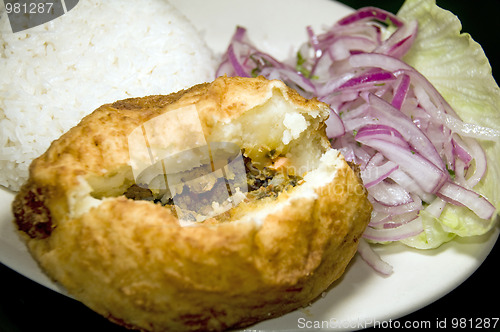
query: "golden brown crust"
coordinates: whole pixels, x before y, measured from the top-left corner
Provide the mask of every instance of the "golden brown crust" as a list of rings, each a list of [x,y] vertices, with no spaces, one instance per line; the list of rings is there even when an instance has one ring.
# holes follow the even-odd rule
[[[238,221],[190,227],[180,227],[176,218],[169,209],[150,202],[129,200],[123,196],[102,199],[99,204],[80,213],[72,212],[72,200],[81,186],[81,178],[100,176],[105,179],[110,173],[123,172],[130,158],[126,138],[134,128],[163,112],[180,105],[197,104],[205,135],[210,136],[218,123],[234,119],[268,99],[271,83],[282,89],[283,85],[262,79],[220,78],[213,83],[200,85],[169,96],[154,96],[120,101],[101,107],[51,145],[48,151],[33,162],[30,171],[30,179],[17,196],[14,205],[16,221],[20,229],[29,235],[27,241],[30,251],[47,273],[66,288],[68,292],[102,315],[122,325],[153,331],[222,330],[232,327],[241,327],[291,311],[312,301],[341,275],[357,249],[357,243],[369,220],[371,208],[360,180],[340,156],[333,181],[317,187],[314,195],[292,200],[286,193],[275,202],[284,202],[285,207],[269,213],[261,223]],[[321,102],[304,100],[292,90],[283,90],[286,98],[307,110],[327,109]],[[50,231],[36,232],[25,226],[34,216],[38,218],[36,224],[50,222]],[[33,193],[38,193],[36,206],[27,203]]]

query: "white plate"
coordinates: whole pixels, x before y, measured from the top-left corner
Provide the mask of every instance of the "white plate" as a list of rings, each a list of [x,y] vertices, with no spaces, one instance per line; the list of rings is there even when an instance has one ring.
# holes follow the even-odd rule
[[[483,236],[452,241],[435,250],[425,251],[413,250],[399,244],[376,247],[382,258],[394,266],[394,274],[389,277],[381,277],[356,256],[344,275],[319,299],[307,307],[278,318],[263,322],[251,327],[251,330],[296,330],[312,327],[337,328],[341,330],[353,330],[396,319],[419,309],[442,297],[460,284],[476,270],[494,246],[499,233],[498,228]],[[317,32],[353,10],[330,0],[195,0],[171,0],[204,34],[208,43],[218,54],[224,52],[237,24],[248,28],[249,37],[263,50],[283,59],[290,55],[306,38],[305,27],[310,24]],[[49,280],[37,266],[15,232],[10,207],[13,197],[11,192],[0,189],[0,262],[33,280],[64,295],[63,289]]]

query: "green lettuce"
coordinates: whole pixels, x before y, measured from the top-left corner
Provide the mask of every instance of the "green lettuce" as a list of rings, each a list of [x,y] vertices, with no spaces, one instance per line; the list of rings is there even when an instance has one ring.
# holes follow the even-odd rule
[[[418,34],[414,44],[408,54],[404,57],[404,61],[418,70],[430,81],[465,122],[500,130],[500,90],[492,75],[491,67],[480,45],[466,33],[461,33],[462,27],[460,21],[454,14],[437,6],[435,0],[406,0],[397,15],[406,22],[417,20],[419,24]],[[410,246],[420,248],[434,248],[458,236],[464,237],[484,234],[492,229],[498,221],[498,213],[490,220],[482,220],[466,208],[448,204],[439,220],[423,212],[422,217],[425,231],[420,235],[401,241]],[[474,190],[486,197],[498,209],[500,205],[500,142],[497,137],[496,141],[480,141],[481,146],[486,150],[488,166],[487,173]]]

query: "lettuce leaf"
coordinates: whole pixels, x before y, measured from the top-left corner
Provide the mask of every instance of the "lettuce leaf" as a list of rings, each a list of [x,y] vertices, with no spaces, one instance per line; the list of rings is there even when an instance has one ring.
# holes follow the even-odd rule
[[[461,33],[462,27],[458,18],[452,13],[437,6],[435,0],[407,0],[396,15],[407,22],[417,20],[419,24],[418,35],[411,50],[403,60],[418,70],[433,84],[464,121],[495,129],[500,131],[500,90],[492,75],[491,67],[480,45],[466,33]],[[410,246],[420,248],[434,248],[452,239],[457,235],[463,237],[484,234],[494,227],[498,220],[498,213],[489,222],[479,218],[467,208],[448,205],[439,219],[422,213],[425,230],[422,234],[402,241]],[[487,173],[474,190],[487,197],[498,210],[500,206],[500,142],[498,137],[496,141],[480,141],[481,146],[486,150],[488,166]]]

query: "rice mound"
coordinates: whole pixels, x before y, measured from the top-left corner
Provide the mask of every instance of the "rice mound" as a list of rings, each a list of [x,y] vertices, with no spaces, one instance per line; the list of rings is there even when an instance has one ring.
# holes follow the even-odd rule
[[[53,140],[78,123],[80,119],[101,105],[125,98],[157,94],[167,94],[213,79],[216,65],[215,58],[200,34],[183,15],[165,0],[81,0],[75,8],[55,20],[22,32],[12,33],[5,11],[0,13],[0,184],[16,192],[28,176],[28,168],[32,160],[43,153]]]

